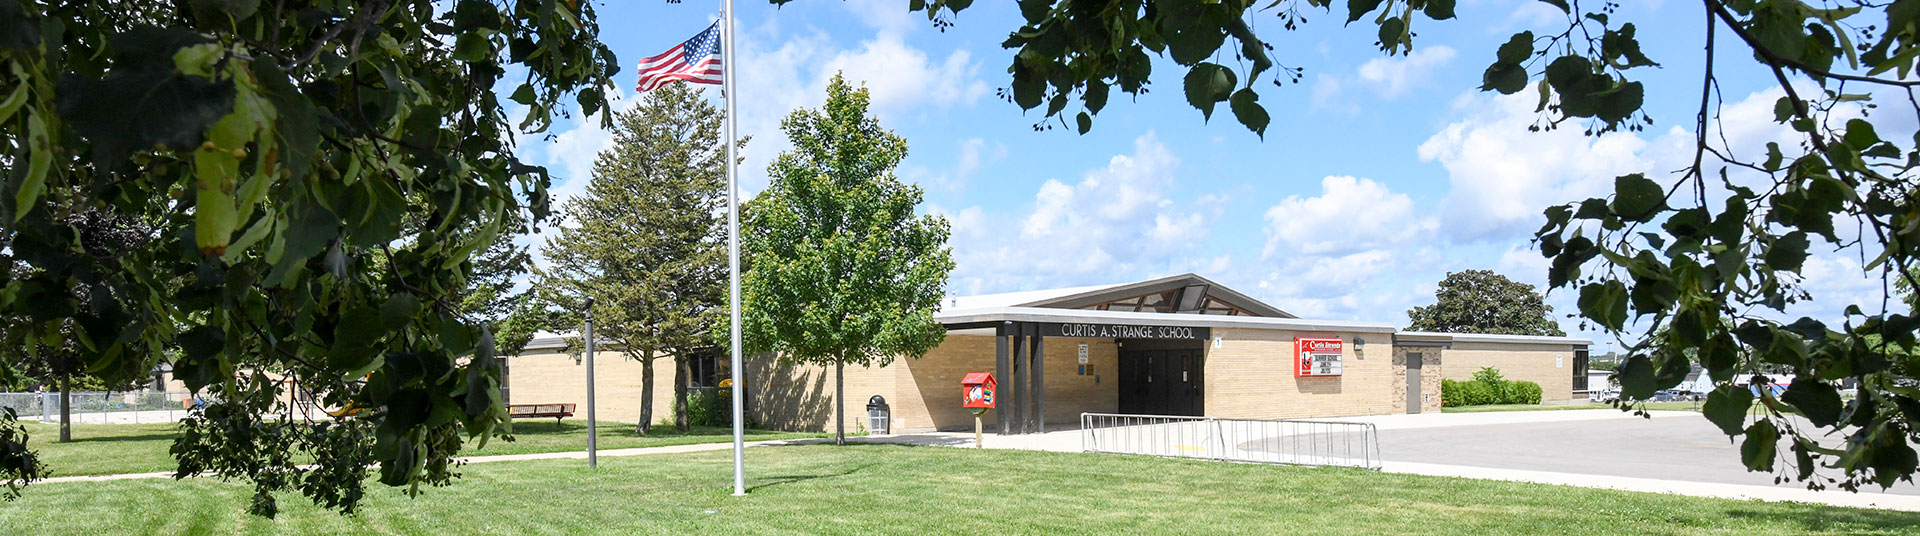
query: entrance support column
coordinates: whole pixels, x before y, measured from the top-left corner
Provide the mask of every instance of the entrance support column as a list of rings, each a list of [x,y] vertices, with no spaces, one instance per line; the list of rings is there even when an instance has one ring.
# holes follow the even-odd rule
[[[1036,433],[1044,433],[1045,429],[1044,420],[1045,416],[1044,409],[1045,392],[1044,369],[1044,337],[1040,332],[1039,326],[1030,324],[1029,344],[1031,348],[1029,357],[1031,362],[1029,391],[1032,395],[1032,403],[1030,407],[1030,431]]]
[[[1031,432],[1026,416],[1028,407],[1031,403],[1029,384],[1031,376],[1031,357],[1027,334],[1032,329],[1028,324],[1020,323],[1015,325],[1012,341],[1014,353],[1013,357],[1012,406],[1011,419],[1014,423],[1014,433],[1023,434]]]
[[[1008,323],[1004,323],[995,330],[995,377],[1008,385],[1012,385],[1009,369],[1010,361],[1008,342],[1009,330]],[[1011,399],[1002,392],[1001,401],[1005,406],[997,415],[998,426],[1002,435],[1008,435],[1012,433],[1012,420],[1009,416],[1011,407]]]

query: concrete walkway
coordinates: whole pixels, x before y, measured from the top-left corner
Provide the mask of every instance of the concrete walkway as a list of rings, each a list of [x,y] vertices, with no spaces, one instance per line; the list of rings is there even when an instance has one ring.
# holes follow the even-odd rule
[[[732,442],[725,442],[636,448],[604,449],[597,452],[598,457],[622,457],[661,454],[671,454],[732,449]],[[559,452],[479,456],[456,458],[456,462],[467,463],[482,463],[556,459],[583,459],[587,458],[585,450]],[[86,475],[46,478],[33,483],[92,482],[139,479],[172,478],[174,472],[153,472],[103,475]],[[831,439],[808,438],[803,439],[751,441],[744,443],[749,447],[773,445],[791,445],[820,443]],[[858,438],[847,438],[851,441]]]

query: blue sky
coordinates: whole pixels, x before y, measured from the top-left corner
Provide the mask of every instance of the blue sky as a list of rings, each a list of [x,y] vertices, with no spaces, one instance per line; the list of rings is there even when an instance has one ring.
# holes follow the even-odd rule
[[[754,0],[739,0],[737,63],[742,133],[753,135],[740,176],[749,195],[765,187],[765,164],[787,146],[776,125],[792,108],[819,106],[825,81],[837,70],[870,88],[881,123],[906,138],[912,148],[898,175],[927,189],[927,210],[951,219],[957,268],[949,292],[960,295],[1130,281],[1196,271],[1303,317],[1404,323],[1407,308],[1432,302],[1433,287],[1449,270],[1492,269],[1524,282],[1544,285],[1546,264],[1527,243],[1545,206],[1605,194],[1619,173],[1674,170],[1690,160],[1691,127],[1699,96],[1702,13],[1692,4],[1659,1],[1625,2],[1615,19],[1635,21],[1645,51],[1663,67],[1638,74],[1649,87],[1648,109],[1657,123],[1642,132],[1587,138],[1577,126],[1539,135],[1525,130],[1535,119],[1531,91],[1510,99],[1475,91],[1495,48],[1516,31],[1563,26],[1558,12],[1535,0],[1462,0],[1457,21],[1416,21],[1416,49],[1408,56],[1385,57],[1376,49],[1371,25],[1340,26],[1343,16],[1309,11],[1305,27],[1288,33],[1269,12],[1251,16],[1283,65],[1305,68],[1301,83],[1260,89],[1273,121],[1265,141],[1235,123],[1223,106],[1211,123],[1183,102],[1177,64],[1159,61],[1150,93],[1130,100],[1118,92],[1084,137],[1065,127],[1036,133],[1038,117],[996,97],[1012,53],[997,46],[1021,21],[1013,2],[978,2],[942,33],[899,0],[800,0],[780,9]],[[691,37],[716,18],[718,2],[613,1],[599,8],[603,36],[625,66],[621,94],[631,93],[633,63]],[[1769,120],[1776,89],[1750,61],[1723,61],[1719,79],[1726,104],[1723,133],[1736,148],[1756,148],[1787,135]],[[553,170],[559,197],[581,192],[595,153],[608,147],[610,136],[590,121],[555,124],[552,139],[526,138],[522,158]],[[1880,281],[1862,278],[1850,251],[1810,260],[1806,283],[1818,301],[1798,305],[1790,312],[1833,318],[1848,304],[1880,301]],[[1549,296],[1557,317],[1574,310],[1571,292]],[[1606,350],[1612,340],[1559,317],[1568,332],[1592,336]],[[1744,52],[1721,52],[1725,60],[1744,60]]]

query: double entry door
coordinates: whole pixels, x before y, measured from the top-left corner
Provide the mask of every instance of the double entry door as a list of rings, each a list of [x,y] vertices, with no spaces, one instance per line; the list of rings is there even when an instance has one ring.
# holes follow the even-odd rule
[[[1119,365],[1119,412],[1126,414],[1169,415],[1204,416],[1204,351],[1198,348],[1163,349],[1129,348],[1123,343]]]

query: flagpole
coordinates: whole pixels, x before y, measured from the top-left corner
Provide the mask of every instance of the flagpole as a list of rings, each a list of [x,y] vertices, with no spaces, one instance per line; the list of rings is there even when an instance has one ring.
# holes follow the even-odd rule
[[[722,0],[722,50],[723,96],[725,103],[725,127],[728,139],[725,151],[728,186],[728,232],[730,283],[731,374],[732,378],[731,401],[733,433],[734,480],[734,496],[745,496],[743,393],[745,388],[742,349],[741,304],[739,248],[739,191],[737,181],[735,91],[734,80],[738,67],[734,60],[735,45],[733,23],[734,16],[732,0]]]

